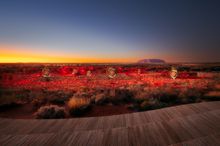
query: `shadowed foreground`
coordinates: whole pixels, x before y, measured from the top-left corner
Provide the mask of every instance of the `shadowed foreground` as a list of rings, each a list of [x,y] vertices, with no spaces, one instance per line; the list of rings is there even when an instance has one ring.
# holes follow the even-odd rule
[[[0,145],[17,145],[58,145],[56,146],[65,145],[92,145],[96,146],[103,145],[103,146],[110,145],[117,145],[119,146],[132,145],[136,146],[141,145],[176,145],[174,146],[183,145],[189,145],[196,146],[194,145],[215,146],[220,145],[220,101],[214,102],[206,102],[172,107],[151,111],[128,114],[102,117],[78,118],[73,119],[45,120],[40,120],[36,119],[30,120],[16,119],[16,120],[0,118]]]

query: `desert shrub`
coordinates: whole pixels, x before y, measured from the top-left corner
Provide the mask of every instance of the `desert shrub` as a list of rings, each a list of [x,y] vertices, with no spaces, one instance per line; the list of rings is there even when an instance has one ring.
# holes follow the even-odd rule
[[[48,82],[52,80],[51,77],[47,76],[49,77],[41,77],[41,81],[43,81]]]
[[[64,104],[69,98],[73,96],[74,93],[72,92],[68,92],[60,91],[56,92],[58,91],[54,92],[53,92],[49,95],[48,96],[48,100],[50,103],[57,104]]]
[[[96,104],[101,104],[110,103],[108,102],[115,104],[120,104],[122,103],[131,101],[131,98],[133,94],[130,90],[126,89],[107,89],[100,91],[99,90],[94,94],[96,95],[91,96],[91,101],[95,103]]]
[[[115,95],[119,100],[123,102],[127,102],[131,101],[133,96],[134,96],[134,94],[131,90],[125,89],[118,89],[120,90],[115,90]]]
[[[81,87],[74,95],[74,97],[83,98],[90,98],[94,93],[95,92],[91,89],[89,89],[85,87]]]
[[[9,109],[20,106],[22,103],[19,102],[15,96],[11,95],[2,95],[0,98],[0,110],[2,111],[6,109]]]
[[[60,96],[62,97],[56,96],[51,96],[51,98],[49,98],[49,102],[54,104],[58,104],[58,105],[66,103],[64,102],[67,101],[67,98]]]
[[[131,101],[133,94],[133,92],[127,89],[111,89],[107,95],[107,101],[112,103],[114,104],[118,104]]]
[[[145,88],[147,89],[135,92],[135,94],[133,98],[135,102],[140,103],[146,100],[152,99],[156,99],[159,100],[163,93],[163,91],[156,88]]]
[[[25,92],[27,91],[22,89],[21,90],[9,89],[5,89],[1,88],[0,93],[0,108],[4,109],[7,108],[11,108],[19,106],[25,104],[29,101],[29,94],[28,96],[29,91]],[[22,94],[24,91],[24,95]]]
[[[56,105],[51,105],[47,106],[44,106],[39,108],[37,112],[35,114],[37,118],[42,119],[55,119],[64,118],[65,116],[65,109],[62,107],[60,107]]]
[[[157,95],[160,102],[165,103],[178,103],[179,90],[175,89],[166,89],[162,90],[161,88],[161,93],[160,91],[159,95]]]
[[[13,96],[19,101],[23,103],[30,103],[32,100],[32,94],[31,90],[25,89],[21,89],[12,91],[13,92]]]
[[[203,91],[202,93],[199,89],[193,88],[189,88],[175,89],[168,87],[165,87],[161,88],[148,88],[143,91],[136,92],[134,99],[137,103],[141,103],[146,100],[149,101],[149,99],[154,99],[159,101],[160,103],[165,104],[169,104],[186,103],[195,102],[200,100],[197,99],[200,99],[203,95]]]
[[[180,89],[180,93],[178,99],[180,103],[185,103],[196,102],[196,100],[201,98],[203,96],[202,92],[194,88],[189,89],[181,90]]]
[[[160,108],[165,107],[169,105],[177,102],[178,96],[178,92],[179,91],[170,89],[162,88],[145,88],[144,91],[140,91],[136,92],[135,96],[133,98],[135,103],[136,103],[134,107],[139,111],[147,110],[151,110]]]
[[[209,101],[219,101],[220,99],[220,92],[218,91],[212,91],[208,93],[203,96],[202,95],[202,99]]]
[[[133,104],[130,104],[126,107],[129,109],[135,111],[139,111],[140,107],[140,105],[136,103],[131,103]]]
[[[140,103],[147,99],[148,97],[149,99],[149,93],[145,91],[138,91],[140,92],[136,92],[136,93],[133,97],[134,102]]]
[[[88,92],[82,92],[80,91],[74,94],[74,96],[78,98],[90,98],[92,95]]]
[[[48,99],[44,96],[40,95],[39,96],[34,98],[31,103],[32,103],[34,108],[38,108],[46,104]]]
[[[54,104],[61,105],[65,103],[70,98],[70,96],[71,98],[74,93],[73,92],[57,91],[46,91],[42,90],[44,91],[39,91],[32,95],[33,96],[32,103],[35,108],[38,108],[44,105],[49,104]]]
[[[159,101],[158,99],[150,98],[148,100],[144,100],[139,106],[139,110],[141,111],[150,110],[157,109],[167,106],[167,104]]]
[[[143,91],[145,86],[144,84],[136,84],[132,85],[129,86],[127,87],[131,90],[138,91]]]
[[[82,98],[72,97],[68,102],[67,106],[68,105],[70,115],[74,116],[75,114],[75,116],[79,116],[86,112],[90,106],[90,99],[86,98]]]
[[[102,93],[98,93],[100,94],[93,95],[91,98],[91,101],[95,103],[96,104],[102,105],[103,104],[107,101],[106,94]]]

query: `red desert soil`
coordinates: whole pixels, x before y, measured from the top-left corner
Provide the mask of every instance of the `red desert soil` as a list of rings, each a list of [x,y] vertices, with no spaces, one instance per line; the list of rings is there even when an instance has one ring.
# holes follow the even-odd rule
[[[116,105],[118,106],[110,105],[95,105],[97,106],[93,106],[88,112],[81,116],[82,117],[92,117],[103,116],[116,115],[120,114],[131,113],[132,111],[127,108],[127,105]],[[33,106],[30,104],[27,104],[23,105],[11,108],[3,109],[0,112],[0,117],[8,118],[21,119],[33,119],[35,118],[34,114],[36,111],[37,110],[33,110]],[[73,118],[75,117],[67,116],[67,118]]]
[[[9,118],[24,119],[33,119],[34,117],[33,113],[36,111],[33,110],[33,106],[30,104],[26,104],[24,105],[20,105],[15,107],[2,109],[0,112],[0,117]]]
[[[114,115],[129,113],[133,112],[133,111],[128,109],[127,106],[128,105],[101,105],[103,106],[99,105],[95,105],[97,106],[93,106],[91,110],[87,112],[84,116],[87,117],[105,116]]]

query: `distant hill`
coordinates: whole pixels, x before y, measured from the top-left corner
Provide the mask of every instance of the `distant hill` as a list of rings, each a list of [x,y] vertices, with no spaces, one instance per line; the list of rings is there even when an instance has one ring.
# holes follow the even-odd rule
[[[163,64],[167,63],[163,60],[159,59],[143,59],[141,60],[140,60],[136,63],[140,63],[153,64]]]

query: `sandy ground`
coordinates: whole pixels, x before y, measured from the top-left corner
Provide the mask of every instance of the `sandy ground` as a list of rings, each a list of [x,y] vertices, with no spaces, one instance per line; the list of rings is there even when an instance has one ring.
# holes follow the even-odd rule
[[[118,106],[112,105],[95,105],[97,106],[93,106],[88,112],[81,116],[82,117],[92,117],[105,116],[122,114],[129,113],[133,112],[133,111],[128,109],[127,106],[128,105],[116,105]],[[0,117],[10,118],[21,119],[31,119],[35,118],[34,114],[36,111],[35,109],[34,111],[32,104],[27,104],[23,105],[17,106],[10,108],[1,109],[0,113]],[[65,118],[75,118],[73,117],[72,117],[67,114],[67,117]]]

